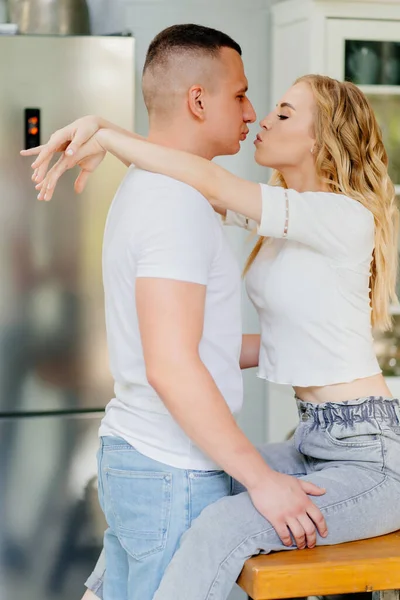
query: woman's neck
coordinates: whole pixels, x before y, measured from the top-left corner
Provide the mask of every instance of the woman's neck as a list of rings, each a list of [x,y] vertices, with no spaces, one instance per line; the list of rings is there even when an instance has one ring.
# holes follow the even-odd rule
[[[330,191],[326,183],[322,182],[320,177],[318,177],[314,169],[304,170],[286,168],[284,169],[279,169],[286,183],[288,188],[301,192],[311,191],[318,192],[318,191],[325,192]]]

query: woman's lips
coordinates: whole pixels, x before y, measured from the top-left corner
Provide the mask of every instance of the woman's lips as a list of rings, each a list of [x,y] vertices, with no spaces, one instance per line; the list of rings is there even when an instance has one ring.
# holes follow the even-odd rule
[[[254,144],[261,143],[262,143],[263,140],[262,139],[258,133],[255,140],[254,139]]]

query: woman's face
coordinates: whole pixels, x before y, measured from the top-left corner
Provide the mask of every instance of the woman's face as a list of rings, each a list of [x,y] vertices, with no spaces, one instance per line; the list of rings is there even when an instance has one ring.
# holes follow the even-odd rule
[[[300,82],[291,87],[280,100],[275,109],[260,122],[262,129],[254,142],[256,147],[255,159],[258,164],[276,169],[283,172],[289,168],[314,168],[313,152],[315,143],[313,135],[313,126],[315,103],[311,88],[306,82]]]

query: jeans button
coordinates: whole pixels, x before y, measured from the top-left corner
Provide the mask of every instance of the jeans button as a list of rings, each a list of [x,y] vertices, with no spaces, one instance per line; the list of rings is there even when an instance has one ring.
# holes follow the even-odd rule
[[[308,420],[309,419],[309,415],[307,413],[303,413],[301,417],[301,420],[304,422]]]

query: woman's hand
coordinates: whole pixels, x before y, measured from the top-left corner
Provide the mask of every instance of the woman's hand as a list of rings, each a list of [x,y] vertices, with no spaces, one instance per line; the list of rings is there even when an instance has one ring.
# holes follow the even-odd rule
[[[43,180],[36,184],[36,188],[39,192],[38,199],[49,201],[52,197],[58,181],[62,174],[76,166],[80,167],[81,171],[75,182],[74,188],[77,193],[81,193],[84,188],[91,173],[97,168],[104,158],[106,154],[105,148],[100,144],[96,135],[94,135],[79,148],[71,157],[64,152],[57,162],[45,175]]]
[[[261,481],[254,489],[247,489],[256,508],[271,524],[285,546],[292,546],[292,536],[299,549],[310,548],[316,546],[316,537],[317,529],[322,538],[327,536],[327,528],[325,520],[320,510],[311,500],[309,495],[320,496],[325,494],[325,490],[312,483],[284,474],[273,472],[266,481]]]
[[[46,144],[27,150],[20,151],[22,156],[37,156],[31,167],[35,169],[33,174],[32,179],[37,184],[42,182],[46,174],[50,164],[55,154],[61,152],[65,152],[67,156],[72,156],[77,153],[80,147],[90,139],[103,125],[103,120],[99,117],[90,115],[80,118],[52,134],[49,140]]]

